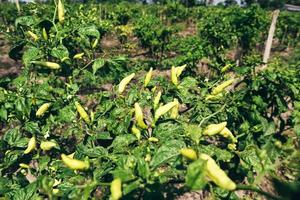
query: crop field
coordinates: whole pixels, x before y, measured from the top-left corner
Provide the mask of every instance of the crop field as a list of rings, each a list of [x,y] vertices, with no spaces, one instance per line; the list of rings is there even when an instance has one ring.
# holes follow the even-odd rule
[[[253,4],[241,7],[237,5],[227,6],[190,5],[173,0],[158,4],[146,4],[124,1],[120,3],[87,1],[82,3],[59,0],[46,2],[21,3],[0,2],[0,200],[54,200],[58,199],[89,200],[104,199],[115,200],[138,199],[213,200],[218,199],[235,200],[266,199],[275,200],[299,200],[300,192],[300,12],[291,12],[283,8],[276,10]]]

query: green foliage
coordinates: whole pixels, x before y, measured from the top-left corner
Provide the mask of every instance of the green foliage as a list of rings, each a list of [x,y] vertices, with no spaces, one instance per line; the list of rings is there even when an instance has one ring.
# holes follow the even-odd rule
[[[136,23],[136,25],[134,31],[135,35],[140,39],[141,46],[149,49],[150,53],[155,54],[153,53],[162,52],[162,54],[166,45],[169,40],[172,30],[171,28],[167,27],[161,22],[159,18],[150,15],[146,15],[139,19]]]
[[[261,65],[261,56],[255,52],[255,45],[265,40],[263,32],[268,28],[269,13],[256,6],[248,8],[229,7],[192,8],[190,13],[180,4],[170,2],[162,7],[155,5],[143,7],[137,4],[65,5],[65,20],[62,24],[57,20],[54,4],[30,4],[22,6],[22,13],[13,23],[5,18],[10,31],[6,33],[13,44],[9,56],[22,62],[22,72],[16,77],[0,78],[0,120],[2,133],[0,143],[0,197],[7,199],[108,199],[110,195],[110,183],[115,178],[122,179],[122,194],[124,199],[175,199],[180,193],[192,190],[209,191],[212,197],[218,199],[238,199],[237,194],[220,188],[207,178],[205,163],[201,158],[194,161],[181,156],[181,148],[192,148],[198,156],[202,153],[210,155],[233,181],[246,187],[245,182],[257,187],[265,178],[274,177],[275,188],[282,197],[298,195],[298,183],[283,183],[299,180],[299,141],[300,87],[299,64],[296,53],[292,60],[272,59],[266,70],[258,73],[254,70]],[[107,34],[115,34],[115,26],[132,28],[142,47],[147,48],[153,54],[148,63],[121,54],[103,51],[100,40]],[[176,33],[177,25],[166,25],[159,16],[162,12],[174,22],[197,16],[199,34],[184,37]],[[175,98],[179,101],[178,116],[174,118],[170,111],[154,122],[155,109],[153,103],[158,91],[162,92],[160,106],[172,102]],[[279,26],[280,37],[291,37],[298,34],[299,25],[293,16],[285,12]],[[229,139],[219,134],[212,136],[202,134],[209,124],[227,122],[226,126],[239,141],[233,144]],[[225,63],[234,63],[225,57],[226,52],[239,45],[244,50],[242,66],[233,65],[227,71],[218,69]],[[233,76],[244,77],[240,83],[222,92],[219,99],[207,99],[214,87]],[[75,159],[89,162],[89,169],[83,171],[69,169],[61,159],[61,154],[73,154]],[[178,78],[180,83],[176,86],[170,81],[168,72],[159,69],[170,69],[171,64],[176,66],[188,64]],[[134,114],[134,105],[137,101],[140,105],[147,128],[139,129]],[[118,85],[122,79],[133,72],[135,76],[128,84],[122,94],[118,93]],[[35,64],[31,61],[46,61],[59,63],[60,69],[53,69]],[[209,77],[199,73],[199,63],[205,56],[208,60],[207,67]],[[23,154],[31,137],[36,137],[37,147],[28,154]],[[86,124],[74,103],[79,101],[91,122]],[[40,145],[44,140],[53,141],[58,145],[48,151],[42,150]],[[155,67],[150,83],[144,88],[145,71],[149,71],[149,66]],[[43,116],[36,116],[36,111],[45,103],[52,103]],[[131,130],[134,124],[140,132],[140,137]],[[81,58],[73,57],[80,53],[84,53]],[[36,33],[37,39],[27,32]],[[126,35],[127,39],[123,41],[124,45],[131,36]],[[281,168],[285,176],[278,175]],[[285,21],[289,28],[282,28]],[[157,66],[158,56],[162,62]],[[171,53],[176,56],[163,57]],[[43,34],[43,27],[48,35]]]

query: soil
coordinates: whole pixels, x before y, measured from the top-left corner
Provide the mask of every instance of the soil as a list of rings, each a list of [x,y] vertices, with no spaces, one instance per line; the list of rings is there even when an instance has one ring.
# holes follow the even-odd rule
[[[5,39],[3,35],[0,35],[0,78],[7,77],[16,76],[19,74],[21,67],[21,63],[17,62],[13,60],[8,56],[10,45]]]

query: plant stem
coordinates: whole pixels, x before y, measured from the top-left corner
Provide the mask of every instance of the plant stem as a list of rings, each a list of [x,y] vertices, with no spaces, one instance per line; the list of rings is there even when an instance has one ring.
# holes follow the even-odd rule
[[[283,199],[274,195],[264,191],[260,189],[253,186],[241,185],[237,185],[236,191],[237,190],[244,190],[253,191],[260,194],[265,196],[271,199],[278,200],[283,200]]]
[[[204,121],[209,119],[214,116],[220,112],[225,108],[226,104],[224,104],[221,108],[214,113],[208,116],[203,118],[199,124],[198,127],[202,127],[201,126],[204,122]]]

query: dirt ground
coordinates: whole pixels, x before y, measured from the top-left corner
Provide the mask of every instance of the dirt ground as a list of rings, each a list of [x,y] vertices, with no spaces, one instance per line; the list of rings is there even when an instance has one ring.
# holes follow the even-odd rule
[[[6,77],[9,76],[16,76],[20,71],[21,65],[22,64],[11,59],[8,55],[10,47],[10,45],[5,39],[3,35],[0,35],[0,78]]]

